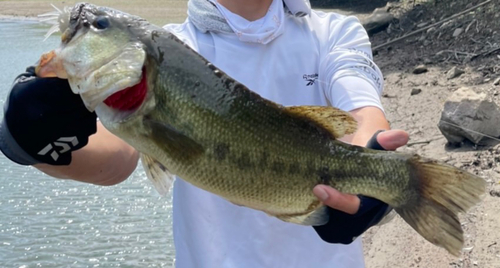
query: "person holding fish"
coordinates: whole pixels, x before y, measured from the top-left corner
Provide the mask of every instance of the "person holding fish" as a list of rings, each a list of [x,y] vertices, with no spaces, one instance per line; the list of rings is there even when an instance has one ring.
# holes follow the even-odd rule
[[[188,18],[185,23],[167,25],[163,27],[210,62],[204,66],[220,78],[222,71],[264,98],[286,106],[333,106],[349,112],[357,122],[357,132],[340,139],[346,143],[385,150],[395,150],[408,142],[408,134],[401,130],[390,130],[380,100],[383,84],[382,74],[372,59],[370,43],[366,32],[356,18],[311,10],[309,2],[301,0],[189,0],[188,5]],[[320,183],[311,190],[319,201],[330,208],[323,211],[330,220],[316,224],[324,215],[287,215],[283,220],[313,226],[314,228],[286,223],[259,211],[233,204],[218,196],[203,190],[181,179],[174,182],[174,234],[176,253],[176,266],[181,267],[364,267],[360,235],[383,218],[390,209],[386,203],[360,195],[344,194],[329,186]],[[32,66],[16,79],[6,103],[4,118],[0,131],[0,149],[11,160],[22,165],[31,165],[51,176],[101,185],[112,185],[122,182],[135,170],[140,153],[125,141],[108,131],[89,108],[96,108],[72,92],[67,79],[39,77]],[[139,91],[126,91],[103,100],[106,105],[115,109],[131,111],[142,105],[146,84],[145,74],[140,82],[131,88]],[[93,27],[97,32],[117,25],[109,17],[92,14],[92,9],[82,4],[73,10],[78,15],[87,12],[86,27]],[[151,128],[161,128],[171,139],[186,141],[184,136],[170,128],[151,121]],[[226,161],[229,148],[228,144],[218,143],[213,157]],[[248,156],[236,160],[242,170],[251,163]],[[182,150],[200,151],[190,140]],[[77,33],[65,32],[63,39],[67,43]],[[177,150],[174,143],[168,150]]]

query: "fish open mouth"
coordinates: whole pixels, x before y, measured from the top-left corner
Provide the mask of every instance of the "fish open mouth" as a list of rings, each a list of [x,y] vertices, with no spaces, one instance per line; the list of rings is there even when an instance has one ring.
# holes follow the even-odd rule
[[[147,81],[146,68],[143,66],[142,73],[141,81],[137,84],[119,91],[113,94],[104,100],[104,103],[109,107],[117,110],[124,111],[129,111],[137,109],[144,101],[146,97],[147,91]]]

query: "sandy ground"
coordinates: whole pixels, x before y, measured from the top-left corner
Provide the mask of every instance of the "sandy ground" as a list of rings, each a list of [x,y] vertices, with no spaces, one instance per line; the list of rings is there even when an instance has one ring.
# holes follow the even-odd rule
[[[364,236],[366,262],[368,268],[403,267],[432,267],[436,268],[459,267],[500,267],[500,199],[489,192],[500,190],[500,146],[477,147],[466,144],[458,148],[450,148],[437,128],[444,102],[448,96],[460,87],[467,86],[478,92],[486,92],[493,101],[500,103],[498,98],[500,87],[492,82],[500,77],[499,50],[494,50],[500,46],[500,34],[499,0],[495,0],[490,4],[397,43],[381,48],[375,52],[375,60],[384,73],[386,83],[383,103],[392,127],[407,130],[411,136],[410,144],[401,149],[444,161],[480,175],[488,181],[489,188],[482,203],[461,218],[466,240],[464,250],[460,257],[455,257],[425,241],[399,217],[384,226],[371,228]],[[436,0],[432,1],[392,1],[388,4],[389,10],[396,18],[386,31],[371,36],[374,47],[457,13],[483,1],[457,0]],[[106,4],[142,16],[159,25],[169,22],[184,21],[186,1],[141,1],[114,1],[92,1],[97,4]],[[0,1],[0,14],[4,16],[34,16],[51,10],[50,2],[59,7],[72,4],[77,1],[41,1]],[[356,0],[332,7],[325,0],[319,3],[322,8],[341,8],[344,13],[365,15],[376,7],[385,5],[385,1],[368,1]],[[458,78],[447,79],[445,73],[454,66],[461,68],[466,72]],[[417,75],[411,72],[419,64],[426,64],[428,73]],[[454,38],[453,33],[459,28],[465,31]],[[413,89],[421,90],[419,94],[410,94]]]

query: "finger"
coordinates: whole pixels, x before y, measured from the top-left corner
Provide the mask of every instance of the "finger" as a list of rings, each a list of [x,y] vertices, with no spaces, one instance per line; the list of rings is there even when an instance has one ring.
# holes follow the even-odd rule
[[[349,214],[354,214],[358,211],[360,204],[360,200],[357,196],[353,195],[347,194],[342,193],[335,189],[325,185],[318,185],[314,187],[313,192],[318,198],[320,200],[326,205],[334,209],[342,211]]]
[[[389,131],[385,131],[378,134],[377,139],[378,143],[386,150],[395,150],[400,147],[406,145],[409,139],[409,136],[407,132],[402,130],[387,130]]]

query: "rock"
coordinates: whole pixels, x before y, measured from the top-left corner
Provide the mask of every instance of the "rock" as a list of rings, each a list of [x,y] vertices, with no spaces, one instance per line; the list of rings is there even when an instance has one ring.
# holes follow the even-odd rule
[[[466,57],[464,58],[462,62],[465,63],[463,64],[470,63],[472,61],[473,57],[472,55],[466,55]]]
[[[488,137],[500,137],[500,113],[500,109],[495,103],[491,102],[486,99],[486,93],[478,94],[468,88],[460,88],[449,97],[445,103],[438,126],[440,131],[451,144],[458,144],[466,140],[468,140],[477,145],[490,145],[498,142]]]
[[[362,20],[362,24],[367,31],[369,35],[371,35],[377,33],[386,29],[394,18],[394,16],[387,11],[389,9],[385,8],[376,8],[371,15]]]
[[[462,250],[465,252],[469,252],[473,250],[474,248],[474,246],[470,246],[470,247],[463,248]]]
[[[414,95],[416,95],[422,92],[423,91],[419,88],[413,88],[411,92],[412,97]]]
[[[396,96],[387,94],[388,93],[385,93],[381,96],[384,98],[396,98]]]
[[[448,71],[446,75],[449,80],[458,77],[464,73],[466,72],[456,67],[454,67]]]
[[[420,65],[414,68],[416,69],[413,70],[413,74],[420,74],[425,73],[429,70],[428,69],[425,65]]]
[[[500,197],[500,184],[496,183],[490,191],[490,195],[494,197]]]
[[[463,28],[458,28],[456,29],[455,29],[452,36],[456,38],[457,37],[462,34],[463,30],[464,32]]]
[[[500,77],[498,77],[498,78],[494,80],[493,85],[500,85]]]
[[[430,27],[432,28],[427,29],[427,32],[428,34],[437,30],[436,29],[435,27]]]

